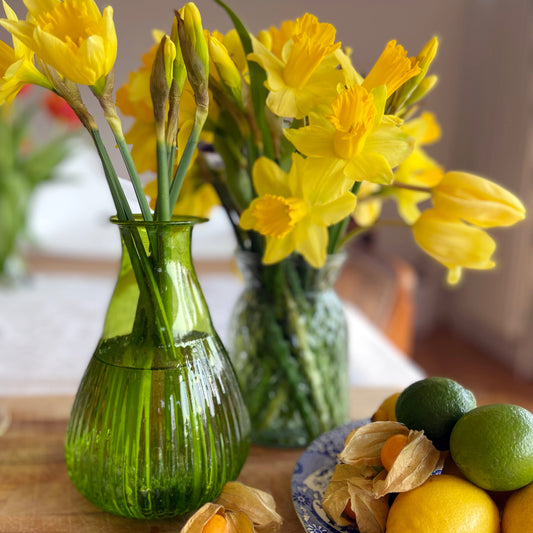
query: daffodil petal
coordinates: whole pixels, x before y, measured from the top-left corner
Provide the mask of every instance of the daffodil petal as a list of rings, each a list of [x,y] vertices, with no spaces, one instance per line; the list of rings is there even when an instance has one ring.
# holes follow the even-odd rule
[[[381,213],[383,201],[379,198],[358,202],[356,205],[352,215],[353,218],[358,225],[362,227],[369,227],[375,224]]]
[[[387,160],[382,154],[376,153],[364,154],[359,156],[353,160],[349,161],[345,168],[345,173],[351,178],[356,181],[369,181],[375,183],[388,185],[392,182],[394,177],[390,166]]]
[[[265,238],[266,244],[264,254],[262,259],[264,264],[273,264],[280,261],[292,253],[295,249],[294,233],[290,233],[283,238],[267,237]]]
[[[395,167],[403,161],[412,153],[414,146],[414,140],[395,126],[381,125],[369,135],[366,141],[365,147],[365,151],[378,153],[384,156],[390,166]]]
[[[325,205],[318,205],[313,208],[313,214],[319,216],[322,221],[328,226],[339,222],[351,214],[355,208],[357,200],[354,194],[350,192],[346,192],[346,193]]]
[[[474,269],[490,269],[495,266],[492,255],[496,247],[494,240],[483,230],[466,224],[455,218],[451,218],[435,209],[431,209],[424,212],[412,227],[414,239],[421,248],[435,259],[448,267],[459,266]]]
[[[472,174],[461,172],[447,172],[433,193],[433,203],[436,208],[481,227],[510,226],[525,218],[525,208],[520,200],[513,194],[494,182]]]
[[[296,249],[313,268],[321,268],[325,263],[327,255],[328,233],[326,227],[318,224],[310,224],[305,227],[299,226],[295,231],[295,238],[297,242]]]
[[[430,192],[426,193],[404,189],[398,189],[393,191],[393,197],[397,200],[398,212],[401,218],[409,225],[414,224],[420,215],[420,210],[417,205],[430,198]]]
[[[282,196],[291,196],[291,192],[287,184],[287,174],[273,161],[266,157],[261,157],[256,160],[252,171],[253,177],[253,183],[256,191],[259,196],[266,194],[270,194]]]
[[[312,125],[296,129],[285,129],[284,134],[295,147],[298,151],[311,157],[335,157],[333,142],[333,134],[334,127],[326,127],[318,125]]]

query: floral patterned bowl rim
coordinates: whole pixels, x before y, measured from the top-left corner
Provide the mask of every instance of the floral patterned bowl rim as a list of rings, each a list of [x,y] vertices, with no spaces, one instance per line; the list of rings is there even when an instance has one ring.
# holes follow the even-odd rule
[[[305,529],[309,533],[320,533],[343,532],[355,533],[354,526],[342,527],[333,523],[322,508],[321,501],[337,463],[337,455],[342,451],[346,437],[354,428],[370,423],[369,419],[354,421],[325,433],[316,438],[306,449],[300,457],[295,467],[292,478],[292,491],[293,503],[297,514]]]

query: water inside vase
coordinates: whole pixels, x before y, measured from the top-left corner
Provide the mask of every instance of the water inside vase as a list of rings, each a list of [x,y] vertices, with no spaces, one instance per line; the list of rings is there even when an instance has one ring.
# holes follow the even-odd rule
[[[67,461],[71,475],[76,476],[75,485],[94,503],[110,512],[138,517],[163,517],[184,513],[217,496],[224,482],[237,476],[248,450],[243,427],[239,419],[241,407],[228,392],[228,387],[236,386],[234,379],[229,379],[225,361],[218,354],[218,340],[204,333],[194,332],[177,347],[182,363],[173,367],[142,369],[117,364],[124,354],[127,361],[129,350],[138,350],[126,336],[103,340],[92,358],[81,385],[75,410],[80,415],[71,421],[68,434]],[[156,362],[158,357],[156,348],[153,357]]]

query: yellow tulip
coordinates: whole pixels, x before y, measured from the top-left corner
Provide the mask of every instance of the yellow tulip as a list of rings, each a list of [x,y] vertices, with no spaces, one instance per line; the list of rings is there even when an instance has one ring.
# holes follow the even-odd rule
[[[510,226],[525,218],[525,208],[521,201],[513,194],[494,182],[469,173],[453,171],[446,173],[441,181],[433,190],[433,204],[435,208],[450,215],[484,228],[499,226]]]
[[[496,247],[494,240],[483,230],[465,223],[458,218],[450,216],[436,209],[429,209],[421,214],[417,221],[412,225],[413,235],[416,242],[422,249],[436,260],[444,265],[449,269],[448,282],[452,284],[459,282],[462,268],[479,269],[492,269],[495,265],[492,256]]]
[[[253,183],[258,195],[241,215],[240,224],[244,230],[254,230],[265,236],[266,246],[262,261],[266,264],[276,263],[295,251],[301,254],[312,267],[319,268],[325,263],[327,253],[328,237],[327,227],[338,222],[348,216],[354,210],[356,199],[350,190],[354,182],[346,178],[339,163],[333,163],[323,160],[306,159],[294,153],[290,171],[286,175],[275,162],[265,157],[258,158],[253,168]]]
[[[0,24],[35,53],[43,62],[51,66],[62,76],[75,83],[94,86],[111,71],[115,62],[117,50],[117,41],[113,18],[113,9],[107,6],[101,14],[94,0],[24,0],[28,11],[28,18],[25,22],[6,19],[1,20]]]

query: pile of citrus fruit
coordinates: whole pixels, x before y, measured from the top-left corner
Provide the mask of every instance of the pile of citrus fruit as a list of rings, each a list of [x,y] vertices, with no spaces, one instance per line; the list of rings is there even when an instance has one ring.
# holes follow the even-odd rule
[[[386,533],[533,533],[533,414],[521,407],[509,404],[498,404],[478,406],[472,393],[453,380],[440,377],[433,377],[416,382],[400,393],[385,400],[374,416],[373,420],[396,420],[411,429],[423,431],[440,451],[449,451],[442,475],[433,475],[419,487],[396,496],[390,508],[386,526]],[[382,450],[387,460],[393,460],[403,445],[399,442],[389,444],[390,449]]]

